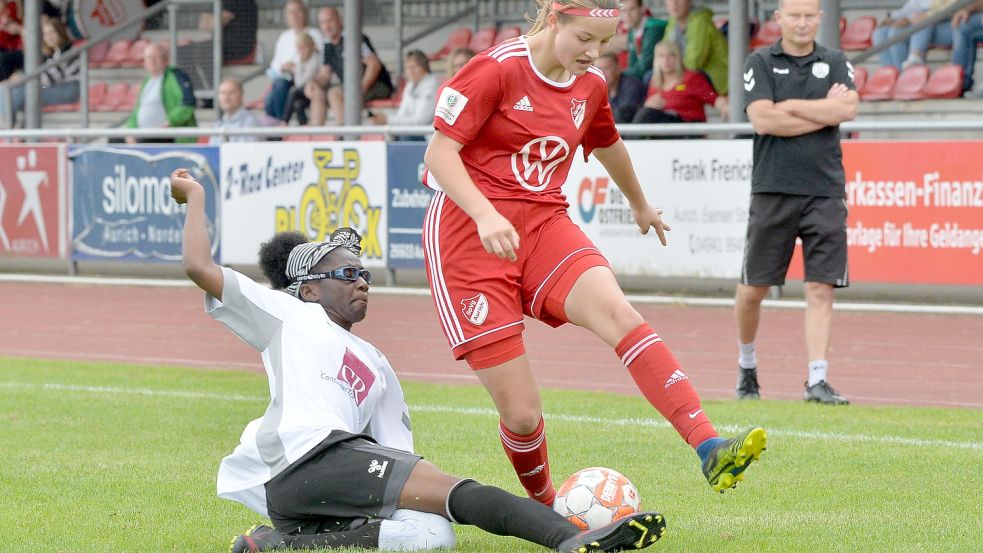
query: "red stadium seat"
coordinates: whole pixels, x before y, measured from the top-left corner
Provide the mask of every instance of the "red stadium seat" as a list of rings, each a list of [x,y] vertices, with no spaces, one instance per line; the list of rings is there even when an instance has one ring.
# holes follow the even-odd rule
[[[962,94],[964,74],[962,66],[955,64],[950,64],[937,68],[930,76],[927,82],[921,92],[921,97],[928,99],[942,99],[959,98]]]
[[[475,52],[481,52],[491,47],[494,43],[497,32],[496,28],[491,27],[480,30],[474,33],[468,44],[468,47]]]
[[[385,134],[363,134],[360,138],[361,141],[385,141]]]
[[[101,41],[90,48],[88,52],[88,63],[89,67],[99,67],[101,63],[105,60],[111,45],[110,41]]]
[[[295,135],[286,135],[283,137],[283,141],[288,142],[307,142],[312,141],[312,135],[308,134],[297,134]]]
[[[136,105],[142,85],[140,82],[131,84],[122,101],[116,107],[117,111],[132,111]]]
[[[109,48],[104,59],[99,63],[98,67],[103,67],[107,68],[116,67],[120,67],[126,60],[129,53],[131,42],[124,39],[113,43]]]
[[[131,45],[125,60],[121,64],[122,67],[143,67],[144,52],[150,41],[143,39],[138,39],[131,43]]]
[[[108,84],[102,82],[98,82],[89,84],[89,97],[88,99],[89,109],[95,111],[99,105],[103,102],[107,93]]]
[[[841,33],[841,49],[846,50],[864,50],[872,47],[872,36],[877,24],[876,18],[872,16],[861,16],[852,20]]]
[[[522,34],[521,28],[518,26],[506,26],[499,29],[495,37],[494,42],[496,45],[507,40],[518,37]]]
[[[106,112],[113,111],[117,111],[118,106],[124,101],[130,87],[129,83],[121,82],[116,82],[108,86],[104,93],[100,102],[93,107],[94,111]]]
[[[875,71],[869,78],[860,92],[861,99],[867,101],[887,100],[891,98],[891,94],[897,80],[899,71],[895,66],[882,66]]]
[[[892,98],[896,100],[913,100],[922,98],[921,93],[928,80],[929,74],[928,66],[924,65],[913,65],[902,71],[896,82],[892,92]]]
[[[438,60],[443,59],[454,49],[467,47],[471,40],[472,36],[472,32],[470,28],[464,27],[460,27],[452,32],[442,48],[436,53],[429,56],[431,60]]]
[[[857,91],[861,91],[865,85],[868,77],[868,73],[866,68],[862,67],[856,67],[854,71],[854,82]]]
[[[781,29],[778,23],[773,19],[768,19],[759,29],[750,43],[750,47],[754,49],[770,45],[781,38]]]
[[[390,98],[374,100],[365,102],[365,107],[370,108],[398,108],[400,104],[402,95],[405,88],[406,83],[404,79],[400,79],[397,89]]]

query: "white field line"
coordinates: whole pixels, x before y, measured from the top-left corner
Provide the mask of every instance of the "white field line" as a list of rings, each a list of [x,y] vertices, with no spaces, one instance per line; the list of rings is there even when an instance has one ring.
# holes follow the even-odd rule
[[[193,287],[192,283],[186,279],[164,279],[105,277],[77,277],[54,275],[16,274],[0,274],[0,282],[17,282],[128,286],[187,287]],[[983,315],[983,306],[933,305],[927,304],[842,302],[836,302],[833,308],[838,311],[869,312],[918,313],[950,315]],[[628,300],[634,303],[641,304],[717,307],[734,307],[734,300],[730,298],[714,298],[679,296],[627,295]],[[426,288],[372,286],[373,293],[384,295],[411,296],[428,296],[431,292]],[[801,300],[776,300],[766,299],[762,304],[767,307],[786,309],[805,309],[805,302]]]
[[[225,394],[179,390],[169,390],[100,386],[88,386],[53,383],[39,384],[0,381],[0,388],[11,389],[60,391],[115,395],[127,395],[217,401],[242,401],[265,403],[269,398],[255,395]],[[983,451],[983,442],[920,439],[886,435],[853,434],[791,429],[767,428],[769,435],[797,438],[808,440],[836,441],[858,443],[878,443],[901,446],[930,447]],[[645,418],[612,418],[552,413],[546,413],[545,417],[552,421],[582,423],[606,426],[629,427],[672,428],[667,421]],[[487,408],[469,408],[444,406],[429,404],[415,404],[409,406],[411,412],[436,413],[470,416],[499,417],[497,411]],[[718,430],[728,433],[736,433],[746,428],[733,425],[717,425]]]

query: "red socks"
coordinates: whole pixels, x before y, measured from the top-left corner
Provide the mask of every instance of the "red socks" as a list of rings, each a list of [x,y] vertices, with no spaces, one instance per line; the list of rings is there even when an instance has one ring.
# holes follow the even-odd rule
[[[504,426],[500,421],[499,427],[501,440],[506,453],[529,497],[551,507],[557,494],[550,477],[544,422],[542,418],[534,433],[524,436],[517,435]]]
[[[699,397],[675,358],[663,341],[647,324],[643,323],[627,334],[616,347],[615,351],[629,371],[643,395],[674,427],[687,443],[695,448],[706,439],[719,436],[701,407]]]

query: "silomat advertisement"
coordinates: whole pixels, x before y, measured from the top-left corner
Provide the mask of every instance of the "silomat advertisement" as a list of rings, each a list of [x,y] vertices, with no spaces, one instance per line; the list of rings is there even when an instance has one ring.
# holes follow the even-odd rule
[[[194,146],[177,149],[173,147],[122,147],[74,147],[69,154],[73,182],[72,240],[74,260],[109,259],[128,261],[179,261],[181,257],[182,237],[186,206],[177,204],[170,196],[169,174],[176,168],[186,168],[205,188],[207,225],[213,257],[219,254],[218,166],[218,147]]]
[[[387,263],[387,225],[386,200],[387,178],[386,144],[382,142],[285,142],[281,143],[229,143],[221,145],[222,262],[229,264],[257,264],[259,245],[279,231],[300,231],[313,241],[325,241],[338,227],[353,227],[362,237],[362,261],[366,267],[384,268]]]

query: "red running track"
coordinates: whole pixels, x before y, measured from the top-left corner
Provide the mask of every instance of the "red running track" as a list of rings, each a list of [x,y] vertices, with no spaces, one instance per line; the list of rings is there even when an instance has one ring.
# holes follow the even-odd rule
[[[203,294],[194,288],[112,285],[0,282],[0,355],[263,371],[259,355],[203,312]],[[937,315],[858,312],[835,313],[829,381],[855,403],[983,408],[983,317],[970,315]],[[478,383],[465,362],[455,362],[439,328],[430,297],[376,294],[372,298],[367,319],[354,330],[385,352],[402,379],[448,383]],[[639,311],[665,339],[704,398],[731,398],[736,377],[736,342],[732,308],[638,305]],[[632,380],[610,348],[584,330],[568,325],[554,330],[534,320],[526,320],[525,342],[538,380],[543,387],[588,389],[638,395]],[[800,399],[806,374],[802,310],[765,309],[758,342],[759,376],[764,399]]]

